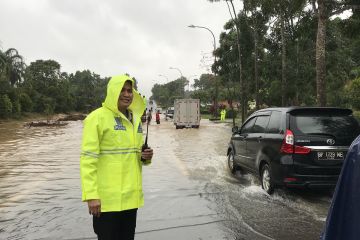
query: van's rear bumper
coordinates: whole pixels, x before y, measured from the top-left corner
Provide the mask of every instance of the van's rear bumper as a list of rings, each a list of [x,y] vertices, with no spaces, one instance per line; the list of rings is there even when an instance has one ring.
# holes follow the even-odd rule
[[[293,164],[279,164],[273,168],[274,172],[273,172],[275,184],[284,186],[288,187],[301,188],[312,188],[316,189],[323,188],[333,188],[336,186],[339,175],[341,171],[341,166],[319,166],[318,168],[315,166],[308,166],[309,168],[303,165],[301,166],[307,168],[304,172],[299,165]],[[299,174],[305,172],[308,174]],[[315,170],[310,172],[310,169]]]
[[[333,188],[336,186],[337,182],[339,176],[311,176],[297,175],[295,174],[288,177],[284,177],[282,186],[283,185],[287,187],[300,188],[323,189],[328,188]],[[293,181],[288,181],[290,179]]]

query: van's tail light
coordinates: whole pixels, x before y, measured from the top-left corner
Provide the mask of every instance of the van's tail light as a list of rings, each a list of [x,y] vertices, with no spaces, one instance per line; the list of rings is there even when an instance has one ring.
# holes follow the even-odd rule
[[[299,154],[306,154],[310,153],[311,149],[306,147],[294,145],[294,136],[291,130],[287,129],[285,135],[283,142],[281,146],[280,151],[283,153],[294,154],[292,153]]]
[[[310,153],[311,149],[306,147],[300,146],[295,146],[295,148],[294,153],[297,154],[306,154]]]
[[[281,146],[280,152],[281,151],[283,153],[294,153],[294,137],[293,132],[287,129],[285,135],[285,137]]]

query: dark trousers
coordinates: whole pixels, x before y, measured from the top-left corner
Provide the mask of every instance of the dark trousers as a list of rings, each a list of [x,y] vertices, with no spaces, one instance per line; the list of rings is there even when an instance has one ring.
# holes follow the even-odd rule
[[[100,214],[100,217],[93,216],[93,225],[94,231],[97,235],[99,240],[133,240],[135,235],[136,221],[137,213],[137,209],[131,209],[127,210],[118,212],[104,212]]]

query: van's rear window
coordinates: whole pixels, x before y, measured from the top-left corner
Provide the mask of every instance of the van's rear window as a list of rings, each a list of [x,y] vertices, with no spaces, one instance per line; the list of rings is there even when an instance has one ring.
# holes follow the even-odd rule
[[[290,126],[291,130],[298,134],[328,134],[336,136],[357,136],[359,133],[359,126],[357,122],[352,115],[343,115],[340,113],[331,114],[331,113],[313,113],[299,113],[295,115],[290,115]]]

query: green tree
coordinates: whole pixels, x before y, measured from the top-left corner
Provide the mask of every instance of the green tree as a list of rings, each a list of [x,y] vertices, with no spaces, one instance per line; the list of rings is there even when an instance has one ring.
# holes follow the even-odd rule
[[[231,19],[230,21],[232,22],[231,26],[235,29],[236,37],[236,43],[237,57],[238,76],[240,88],[239,94],[240,98],[241,108],[241,118],[243,122],[245,119],[245,115],[246,109],[245,105],[246,99],[245,95],[246,93],[245,87],[246,83],[245,83],[243,78],[242,61],[242,55],[241,36],[242,32],[241,31],[241,23],[239,19],[239,16],[243,15],[244,13],[240,11],[239,13],[236,11],[235,6],[233,0],[223,0],[226,2],[229,12]],[[219,0],[207,0],[211,2],[217,2],[221,0]]]
[[[69,78],[70,82],[71,89],[71,98],[75,100],[75,109],[78,111],[85,111],[87,112],[100,106],[105,97],[106,91],[106,86],[109,78],[102,78],[97,74],[93,73],[89,70],[82,71],[78,71],[74,74],[70,74]]]
[[[51,103],[51,108],[58,112],[57,103],[61,101],[57,99],[65,94],[61,90],[60,85],[62,81],[64,81],[60,71],[60,64],[53,60],[38,60],[29,64],[26,70],[26,77],[24,83],[24,88],[26,88],[29,95],[33,101],[34,105],[34,110],[37,112],[44,112],[48,109],[47,105]],[[48,99],[54,99],[50,101]]]
[[[31,99],[27,93],[21,93],[19,97],[19,99],[22,111],[25,112],[31,112],[33,109],[33,103]]]
[[[171,106],[174,104],[174,100],[177,99],[186,97],[185,96],[185,92],[184,88],[187,84],[188,80],[184,77],[182,77],[175,80],[162,85],[158,84],[155,84],[152,89],[152,95],[151,100],[155,100],[159,105],[166,107]]]
[[[326,29],[327,23],[330,17],[334,15],[339,14],[349,9],[354,8],[358,8],[354,0],[327,0],[329,1],[321,0],[311,0],[313,8],[318,20],[317,34],[316,41],[316,75],[317,97],[317,102],[319,106],[326,106],[327,102],[326,93],[326,87],[327,83],[326,78]],[[316,8],[315,1],[318,3]]]
[[[0,52],[0,78],[7,80],[11,85],[12,87],[13,85],[21,83],[22,80],[24,75],[24,71],[26,67],[22,57],[15,48],[10,48],[4,52]]]
[[[349,103],[351,107],[355,108],[356,110],[360,110],[360,77],[359,77],[348,83],[345,87],[345,92]]]

